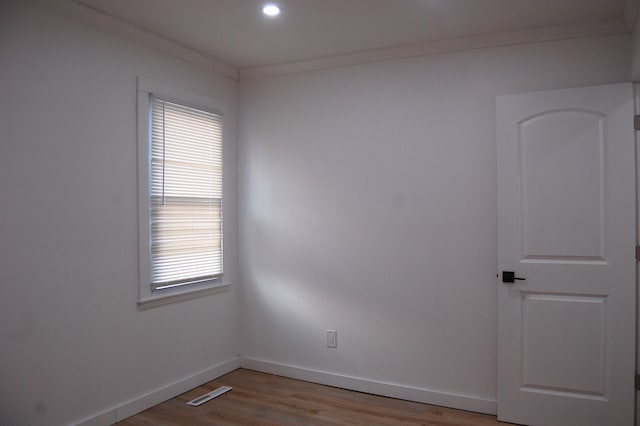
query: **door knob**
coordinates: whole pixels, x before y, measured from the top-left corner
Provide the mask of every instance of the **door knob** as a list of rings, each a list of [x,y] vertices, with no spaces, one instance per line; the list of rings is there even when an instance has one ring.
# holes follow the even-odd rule
[[[517,280],[526,280],[523,278],[515,277],[515,272],[511,271],[503,271],[502,274],[502,282],[505,283],[514,283],[516,279]]]

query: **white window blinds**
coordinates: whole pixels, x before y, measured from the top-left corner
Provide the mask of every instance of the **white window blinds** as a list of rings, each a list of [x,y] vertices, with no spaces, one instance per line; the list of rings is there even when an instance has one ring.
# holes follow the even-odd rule
[[[222,275],[222,122],[221,116],[151,97],[151,164],[150,219],[151,287],[155,290],[220,279]]]

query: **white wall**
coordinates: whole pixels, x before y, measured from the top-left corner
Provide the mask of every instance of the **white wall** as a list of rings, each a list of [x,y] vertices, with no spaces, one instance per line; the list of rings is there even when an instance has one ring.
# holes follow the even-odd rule
[[[266,369],[295,372],[290,366],[400,385],[447,395],[454,406],[459,395],[494,402],[496,393],[496,220],[495,95],[624,81],[628,80],[630,39],[624,35],[607,37],[496,48],[384,62],[242,81],[240,85],[240,181],[241,349],[244,358]],[[325,348],[326,328],[338,329],[338,349]]]
[[[236,356],[237,316],[235,287],[220,294],[138,312],[136,149],[136,77],[140,75],[227,103],[226,151],[227,159],[227,271],[236,282],[235,193],[236,83],[159,52],[68,19],[54,11],[22,1],[0,2],[0,425],[58,425],[70,423],[144,395]]]

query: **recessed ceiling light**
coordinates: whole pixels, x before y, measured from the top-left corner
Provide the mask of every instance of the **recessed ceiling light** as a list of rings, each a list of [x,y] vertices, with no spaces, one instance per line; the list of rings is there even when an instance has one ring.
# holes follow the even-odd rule
[[[265,4],[262,10],[265,15],[270,16],[275,16],[279,15],[280,11],[280,9],[277,5],[271,4]]]

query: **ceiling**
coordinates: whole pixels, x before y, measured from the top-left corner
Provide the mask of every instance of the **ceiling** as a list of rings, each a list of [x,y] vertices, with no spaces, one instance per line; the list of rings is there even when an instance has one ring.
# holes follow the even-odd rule
[[[282,13],[274,18],[262,16],[261,9],[264,2],[257,0],[74,0],[91,8],[242,69],[314,59],[357,52],[466,36],[549,26],[594,22],[614,19],[622,21],[627,1],[623,0],[276,0],[271,2],[280,5]]]

